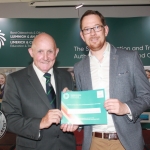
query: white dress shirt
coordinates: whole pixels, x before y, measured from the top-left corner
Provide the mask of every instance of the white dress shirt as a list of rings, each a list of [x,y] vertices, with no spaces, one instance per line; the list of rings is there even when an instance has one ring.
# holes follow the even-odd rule
[[[92,86],[94,90],[99,89],[104,89],[105,91],[105,99],[106,99],[110,98],[109,93],[109,69],[110,53],[110,45],[108,42],[107,45],[103,55],[103,58],[101,62],[94,56],[89,51],[90,65],[91,74],[92,82]],[[116,132],[112,118],[111,114],[107,113],[107,120],[108,124],[106,125],[93,125],[93,132],[112,132],[110,133]]]
[[[33,63],[33,67],[36,73],[43,88],[46,93],[46,78],[44,76],[45,73],[44,73],[35,66],[34,61]],[[53,68],[52,68],[47,72],[51,74],[51,83],[54,89],[54,90],[56,94],[56,88],[54,79]]]

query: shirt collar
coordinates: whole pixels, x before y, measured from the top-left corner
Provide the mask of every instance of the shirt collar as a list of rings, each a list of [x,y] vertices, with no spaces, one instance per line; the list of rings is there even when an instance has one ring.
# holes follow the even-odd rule
[[[39,79],[41,79],[45,73],[44,73],[39,69],[37,67],[34,63],[33,61],[33,64],[32,64],[35,71]],[[52,68],[47,72],[51,74],[52,77],[53,75],[53,68]]]
[[[4,86],[4,84],[0,86],[1,90]]]
[[[110,45],[107,41],[107,44],[104,52],[103,55],[105,57],[110,54]],[[88,57],[96,57],[92,55],[91,50],[90,50],[88,55],[90,56]]]

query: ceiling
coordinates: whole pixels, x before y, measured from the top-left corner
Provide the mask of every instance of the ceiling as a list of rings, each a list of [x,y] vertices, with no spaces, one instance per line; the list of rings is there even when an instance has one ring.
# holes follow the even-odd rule
[[[29,3],[29,6],[73,6],[81,4],[89,6],[100,5],[150,5],[150,0],[0,0],[0,3],[12,3],[21,2],[25,2]]]

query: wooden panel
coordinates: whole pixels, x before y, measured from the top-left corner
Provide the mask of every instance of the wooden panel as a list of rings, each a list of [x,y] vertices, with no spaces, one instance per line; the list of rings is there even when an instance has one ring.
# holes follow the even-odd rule
[[[143,129],[142,131],[144,140],[145,142],[145,150],[150,150],[150,130]]]
[[[14,150],[15,149],[16,139],[16,135],[10,132],[6,132],[4,136],[0,139],[0,150]]]

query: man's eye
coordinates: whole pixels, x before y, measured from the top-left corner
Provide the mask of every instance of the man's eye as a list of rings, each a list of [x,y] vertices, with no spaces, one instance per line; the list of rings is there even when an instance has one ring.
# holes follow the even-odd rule
[[[53,51],[51,50],[49,50],[48,53],[53,53]]]
[[[96,30],[100,28],[100,26],[95,26],[94,29],[96,29]]]
[[[87,32],[91,29],[89,28],[83,30],[86,32]]]
[[[42,53],[42,50],[39,50],[38,53]]]

